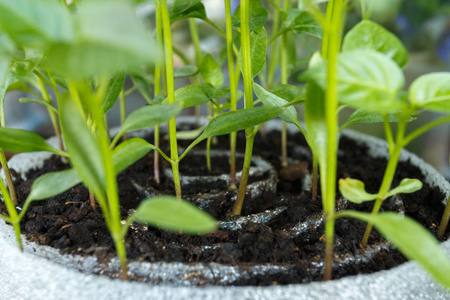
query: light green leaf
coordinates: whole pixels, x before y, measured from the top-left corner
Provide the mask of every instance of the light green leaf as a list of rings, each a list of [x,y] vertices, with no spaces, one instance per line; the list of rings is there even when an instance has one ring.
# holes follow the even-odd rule
[[[200,135],[203,131],[205,128],[205,126],[203,126],[192,130],[184,131],[177,131],[176,136],[178,141],[179,140],[193,140],[200,136]]]
[[[0,34],[0,56],[4,56],[13,55],[16,50],[16,47],[14,43],[10,38],[10,37],[5,34],[1,33]]]
[[[253,82],[253,88],[256,95],[262,102],[265,106],[270,107],[282,107],[288,104],[288,101],[273,94],[267,91],[259,85]],[[298,115],[296,110],[293,106],[289,106],[285,108],[285,110],[279,117],[288,123],[292,123],[300,126],[298,119]]]
[[[377,230],[394,244],[400,252],[409,259],[417,262],[430,274],[438,281],[446,287],[450,287],[450,261],[436,239],[432,234],[416,221],[408,217],[402,216],[392,212],[382,213],[375,215],[353,211],[345,211],[344,216],[356,218],[368,222],[373,223]]]
[[[305,89],[301,87],[288,84],[279,84],[270,89],[269,92],[273,94],[290,102],[301,97],[305,97],[306,90]]]
[[[117,73],[113,74],[108,78],[107,89],[101,104],[103,112],[107,112],[108,111],[113,107],[117,100],[121,91],[122,91],[124,84],[126,75],[124,74],[126,73]]]
[[[389,58],[377,52],[364,50],[356,50],[342,53],[339,55],[337,67],[337,89],[339,102],[356,108],[360,108],[369,111],[379,111],[383,112],[394,111],[400,111],[407,105],[396,96],[401,90],[404,84],[404,78],[401,68]],[[326,89],[326,60],[310,69],[303,74],[302,78],[307,80],[316,82],[322,89]]]
[[[67,97],[63,97],[59,108],[61,127],[67,151],[69,152],[71,164],[84,184],[90,188],[97,197],[104,194],[106,190],[105,173],[103,165],[103,158],[101,154],[100,147],[97,141],[93,135],[73,102]]]
[[[202,1],[203,0],[175,0],[173,5],[171,8],[172,12],[176,14],[181,13],[196,5]]]
[[[372,201],[378,198],[378,194],[370,194],[366,192],[365,188],[365,184],[361,181],[356,179],[348,178],[342,179],[342,177],[339,181],[339,190],[343,197],[352,202],[359,204],[368,201]]]
[[[268,18],[268,14],[267,10],[263,7],[260,0],[250,0],[250,17],[249,15],[250,21],[249,19],[250,25],[250,31],[253,31],[258,29],[263,26],[266,22]],[[236,9],[232,17],[232,25],[236,27],[240,27],[240,4]]]
[[[175,91],[175,102],[181,104],[183,108],[195,106],[200,105],[206,103],[210,101],[210,99],[202,87],[198,85],[190,85],[179,89]],[[164,104],[168,103],[168,97],[163,102]]]
[[[423,185],[421,181],[417,179],[404,178],[397,187],[391,190],[387,193],[386,198],[397,194],[404,193],[412,193],[421,189]]]
[[[151,93],[150,86],[154,83],[150,79],[145,76],[145,74],[137,75],[139,74],[134,74],[130,76],[132,81],[134,85],[147,102],[151,103],[152,99],[152,95]]]
[[[42,100],[35,99],[26,97],[27,98],[21,98],[18,100],[22,103],[36,103],[40,104],[53,111],[56,113],[59,113],[55,107],[54,107],[50,104]]]
[[[267,34],[263,26],[259,32],[255,31],[250,33],[250,44],[251,60],[252,78],[254,78],[264,67],[266,58],[267,40]],[[242,59],[242,53],[240,50],[238,59],[239,63],[240,69],[243,70]]]
[[[432,111],[450,113],[450,72],[436,72],[423,75],[416,79],[411,85],[409,89],[409,95],[411,104],[418,109],[425,108]]]
[[[308,34],[314,36],[318,38],[322,38],[323,31],[320,25],[308,11],[292,8],[288,10],[286,18],[283,24],[283,32],[292,30],[295,34]]]
[[[117,174],[121,172],[130,166],[151,151],[156,148],[141,138],[131,138],[118,145],[114,150],[112,156],[112,160],[114,165],[114,169]]]
[[[74,169],[67,170],[49,173],[43,175],[38,178],[33,182],[30,193],[27,198],[27,201],[31,201],[47,199],[62,193],[79,184],[81,180],[78,175]]]
[[[49,0],[43,0],[39,1],[33,0],[0,0],[0,31],[6,33],[17,43],[22,46],[46,46],[50,43],[63,42],[71,42],[74,38],[74,31],[73,20],[66,6],[59,1]]]
[[[181,201],[172,196],[159,196],[143,200],[131,218],[137,222],[146,224],[163,229],[178,232],[183,232],[189,234],[202,234],[216,231],[217,227],[216,221],[212,217],[189,202],[182,200]]]
[[[342,49],[344,51],[349,51],[363,49],[373,50],[384,54],[392,59],[401,67],[405,67],[409,59],[409,55],[406,49],[398,38],[380,25],[369,20],[363,20],[349,31],[344,38]]]
[[[203,79],[205,83],[208,83],[212,85],[216,88],[218,88],[223,85],[224,79],[224,77],[220,66],[209,53],[203,57],[200,67],[200,72]]]
[[[58,154],[64,153],[57,149],[52,147],[40,136],[35,133],[24,130],[10,128],[0,127],[0,148],[13,152],[24,152],[47,151],[52,152]]]
[[[179,78],[188,77],[196,75],[199,71],[199,69],[197,66],[191,65],[186,65],[175,70],[174,75],[175,78]]]
[[[380,123],[384,122],[383,115],[381,112],[366,111],[362,109],[359,109],[352,113],[352,114],[347,120],[339,129],[339,131],[356,124],[371,123]],[[386,113],[387,117],[390,123],[391,122],[397,122],[399,118],[397,113]]]
[[[171,23],[172,24],[180,20],[191,18],[196,18],[204,20],[207,20],[206,12],[203,3],[200,2],[198,3],[183,11],[184,12],[176,13],[174,12],[172,6],[169,10],[169,14]]]

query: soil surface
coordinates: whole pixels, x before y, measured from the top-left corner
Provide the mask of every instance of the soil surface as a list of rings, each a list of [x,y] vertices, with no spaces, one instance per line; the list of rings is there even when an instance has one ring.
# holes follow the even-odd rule
[[[282,168],[280,162],[280,132],[269,132],[264,136],[258,135],[254,148],[254,154],[262,157],[271,163],[278,173],[277,193],[263,192],[256,197],[247,196],[243,211],[244,216],[277,210],[278,214],[263,222],[247,220],[239,231],[223,226],[215,233],[202,236],[188,236],[137,224],[133,224],[126,238],[127,253],[130,260],[157,262],[214,262],[238,267],[242,270],[248,270],[260,264],[284,265],[287,271],[240,277],[230,282],[215,280],[192,280],[192,284],[266,285],[299,283],[323,280],[324,233],[321,198],[311,201],[311,191],[301,190],[306,171],[311,172],[311,155],[308,149],[298,146],[306,143],[300,134],[289,136],[288,153],[291,160],[288,168]],[[115,254],[114,246],[99,210],[95,211],[90,207],[87,188],[80,185],[56,197],[33,203],[23,220],[22,230],[29,240],[54,247],[65,253],[96,256],[100,262],[108,262]],[[333,278],[365,273],[370,273],[391,268],[405,262],[405,258],[391,247],[376,231],[371,234],[368,251],[363,251],[359,244],[366,226],[363,222],[351,219],[339,219],[336,223],[336,240]],[[153,172],[153,153],[150,153],[118,176],[122,215],[124,220],[129,211],[137,207],[142,199],[149,195],[174,193],[173,183],[163,173],[160,185],[155,182]],[[365,182],[367,190],[375,193],[380,185],[386,165],[386,160],[369,158],[366,148],[349,139],[341,138],[338,154],[338,178],[352,177]],[[417,220],[435,235],[444,206],[440,203],[444,196],[438,191],[425,185],[420,191],[385,201],[382,210],[398,210]],[[236,192],[225,190],[222,183],[215,187],[209,183],[202,186],[183,186],[183,197],[197,204],[220,221],[232,221],[238,219],[229,217]],[[21,204],[26,199],[33,181],[42,174],[67,168],[57,157],[53,157],[44,164],[43,169],[33,170],[26,175],[29,180],[23,181],[17,175],[16,188]],[[182,174],[211,175],[205,167],[205,158],[189,155],[180,163]],[[400,163],[393,183],[394,187],[405,177],[423,179],[421,171],[407,163]],[[229,169],[227,157],[212,159],[213,174],[227,173]],[[342,200],[338,191],[337,208],[370,211],[373,204],[355,205]],[[212,145],[213,149],[229,149],[228,136],[222,136]],[[243,135],[238,135],[238,150],[243,153],[245,143]],[[202,194],[218,191],[217,197],[202,200]],[[141,278],[131,274],[133,280],[158,282],[154,279]],[[187,147],[188,141],[180,141],[180,148]],[[201,143],[196,149],[205,149],[205,144]],[[109,273],[110,277],[119,277],[119,274]],[[5,208],[1,207],[0,212],[6,215]],[[168,150],[164,140],[162,148]],[[168,163],[162,162],[163,167],[168,167]],[[238,166],[243,165],[240,159]]]

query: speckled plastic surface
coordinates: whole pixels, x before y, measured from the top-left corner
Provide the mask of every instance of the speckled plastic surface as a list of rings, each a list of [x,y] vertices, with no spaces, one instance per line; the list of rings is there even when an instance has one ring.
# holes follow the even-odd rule
[[[56,250],[26,242],[24,253],[20,253],[17,247],[12,228],[0,220],[0,300],[39,299],[55,300],[60,299],[175,299],[304,299],[377,299],[420,300],[424,299],[437,300],[450,299],[450,293],[437,284],[414,262],[409,262],[391,270],[379,272],[373,274],[353,276],[325,283],[319,282],[307,284],[298,284],[283,286],[259,287],[228,287],[212,286],[200,287],[185,284],[193,281],[193,277],[212,276],[217,272],[225,272],[231,277],[236,271],[233,267],[193,265],[160,263],[156,264],[143,264],[131,263],[129,267],[131,271],[139,273],[150,273],[164,278],[167,283],[172,278],[191,277],[184,285],[179,279],[175,284],[154,285],[149,283],[125,282],[110,279],[106,277],[88,274],[79,271],[93,269],[98,271],[98,267],[94,258],[87,259],[59,254]],[[430,166],[414,155],[404,151],[401,160],[409,160],[415,165],[419,166],[428,177],[427,182],[433,186],[438,186],[448,196],[450,189],[449,183]],[[10,161],[13,168],[23,171],[30,165],[35,166],[42,164],[42,159],[49,157],[47,153],[17,155]],[[347,131],[344,135],[354,138],[362,138],[361,143],[370,143],[373,156],[386,156],[386,144],[378,139]],[[450,257],[450,240],[441,244]],[[268,129],[280,128],[280,124],[276,122],[269,122]],[[117,268],[117,260],[107,265],[112,269]]]

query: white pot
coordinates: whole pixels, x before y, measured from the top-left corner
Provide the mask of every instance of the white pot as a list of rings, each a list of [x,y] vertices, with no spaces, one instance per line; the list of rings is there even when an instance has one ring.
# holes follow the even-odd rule
[[[113,280],[106,277],[83,273],[93,269],[98,271],[98,266],[94,257],[84,258],[80,256],[60,255],[56,249],[27,242],[24,237],[24,250],[23,254],[18,249],[12,227],[0,221],[0,299],[56,299],[118,299],[122,300],[149,299],[271,299],[404,299],[450,299],[450,293],[444,289],[414,262],[408,262],[390,270],[366,275],[351,276],[329,282],[315,282],[307,284],[296,284],[280,286],[256,287],[233,287],[211,286],[202,287],[185,285],[181,283],[156,285],[145,283]],[[216,266],[218,272],[227,272],[231,277],[236,270],[231,266],[224,267],[217,264],[199,265],[176,263],[129,263],[129,270],[135,272],[149,272],[154,276],[160,276],[164,281],[174,276],[181,278],[185,276],[214,276],[211,267]],[[408,160],[414,165],[420,168],[426,177],[426,183],[433,187],[437,186],[447,196],[441,201],[445,204],[450,193],[450,185],[440,174],[414,154],[403,150],[400,161]],[[28,169],[41,166],[44,159],[50,157],[49,153],[18,154],[10,160],[10,166],[22,174]],[[347,131],[342,134],[363,144],[367,144],[373,157],[387,157],[386,143],[379,139],[351,131]],[[270,121],[267,126],[267,130],[280,129],[282,125],[276,121]],[[450,257],[450,240],[441,244]],[[114,260],[106,267],[118,270],[118,260]],[[179,121],[192,120],[191,118],[179,118]],[[298,132],[295,128],[287,126],[293,132]]]

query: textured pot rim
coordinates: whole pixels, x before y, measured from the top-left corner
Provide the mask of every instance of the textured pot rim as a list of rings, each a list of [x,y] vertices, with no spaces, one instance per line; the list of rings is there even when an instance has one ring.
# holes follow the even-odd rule
[[[59,254],[56,250],[46,246],[41,246],[24,240],[25,252],[21,253],[18,249],[12,228],[0,221],[0,299],[138,299],[158,299],[162,298],[177,299],[258,299],[450,299],[450,293],[434,281],[414,262],[408,262],[390,270],[366,275],[351,276],[325,283],[318,282],[280,286],[256,287],[249,286],[241,287],[208,286],[204,287],[172,285],[153,285],[148,283],[130,282],[109,279],[108,277],[82,273],[72,268],[76,265],[83,264],[89,265],[94,258],[83,260],[79,257]],[[404,161],[409,160],[414,165],[418,166],[427,177],[426,182],[432,186],[438,186],[447,197],[442,200],[445,204],[450,193],[450,184],[433,168],[415,155],[407,151],[403,151],[400,159]],[[357,140],[361,143],[369,145],[371,155],[375,157],[387,156],[386,143],[379,139],[346,129],[341,135]],[[38,166],[43,164],[42,160],[50,156],[48,152],[47,153],[21,154],[11,158],[10,165],[20,172],[26,169],[25,163]],[[276,120],[267,123],[267,130],[280,129],[282,124]],[[441,244],[450,258],[450,240]],[[191,122],[193,117],[180,117],[177,122]],[[66,267],[52,261],[50,258],[67,263]],[[294,134],[298,130],[288,124],[288,130]],[[175,268],[184,267],[182,263],[169,264]],[[42,257],[44,251],[47,258]]]

